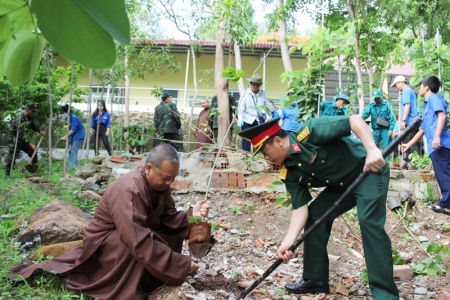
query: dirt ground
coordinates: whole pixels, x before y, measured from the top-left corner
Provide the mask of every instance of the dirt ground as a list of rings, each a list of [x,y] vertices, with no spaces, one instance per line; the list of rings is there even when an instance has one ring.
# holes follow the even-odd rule
[[[288,227],[291,213],[289,207],[274,208],[273,202],[278,195],[235,192],[233,193],[212,193],[209,197],[212,206],[208,219],[220,226],[211,231],[217,242],[209,253],[198,262],[200,269],[196,274],[192,273],[181,287],[165,286],[151,295],[148,299],[234,299],[276,260],[276,249],[283,239]],[[335,220],[328,247],[330,262],[330,295],[293,295],[284,290],[284,284],[300,281],[302,274],[301,246],[296,257],[288,264],[282,264],[246,299],[371,299],[369,285],[360,279],[360,274],[365,268],[362,245],[356,211],[352,211]],[[407,209],[403,225],[398,214],[388,209],[386,227],[392,241],[393,247],[408,264],[422,260],[428,257],[426,252],[420,248],[420,244],[426,241],[448,246],[450,238],[449,217],[441,214],[436,214],[418,201],[415,207]],[[448,276],[415,276],[410,281],[396,281],[402,299],[450,299],[450,280]],[[205,196],[201,194],[190,193],[173,196],[179,206],[186,207]],[[443,261],[438,264],[443,268],[450,265],[449,255],[443,255]],[[184,253],[189,255],[187,243],[185,243]]]

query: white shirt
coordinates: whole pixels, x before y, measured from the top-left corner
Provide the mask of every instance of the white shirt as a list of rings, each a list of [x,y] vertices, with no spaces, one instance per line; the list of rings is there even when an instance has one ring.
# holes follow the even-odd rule
[[[244,93],[244,97],[242,99],[239,104],[238,119],[246,123],[252,124],[256,119],[259,123],[258,112],[263,113],[265,112],[260,109],[255,109],[255,107],[261,106],[265,106],[269,109],[269,101],[265,91],[260,89],[256,95],[252,92],[251,88],[247,88]],[[270,116],[266,114],[266,118],[270,120]]]

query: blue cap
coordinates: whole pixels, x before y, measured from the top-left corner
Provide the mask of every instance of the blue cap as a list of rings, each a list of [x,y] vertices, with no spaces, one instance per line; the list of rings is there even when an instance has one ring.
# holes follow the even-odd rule
[[[380,89],[376,89],[372,91],[372,98],[380,98],[382,97],[382,93]]]

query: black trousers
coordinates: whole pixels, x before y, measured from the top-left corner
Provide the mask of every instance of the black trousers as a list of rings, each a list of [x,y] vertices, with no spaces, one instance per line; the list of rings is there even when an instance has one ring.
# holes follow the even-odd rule
[[[180,134],[176,133],[166,133],[164,134],[163,135],[164,139],[176,141],[182,141]],[[184,152],[184,150],[183,143],[171,142],[163,140],[164,141],[160,141],[160,143],[168,143],[173,146],[176,150],[178,152]]]
[[[6,176],[10,176],[10,172],[11,168],[15,163],[15,160],[17,156],[20,151],[24,151],[31,158],[34,152],[34,150],[30,147],[29,143],[22,139],[19,139],[17,143],[17,148],[15,148],[15,144],[12,139],[10,139],[8,153],[6,161]],[[35,155],[32,161],[33,164],[37,164],[38,160],[37,155]]]
[[[106,126],[102,125],[100,125],[99,128],[99,135],[98,140],[100,140],[100,138],[103,142],[103,144],[109,155],[111,156],[111,149],[108,138],[106,135],[106,130],[107,130]],[[92,129],[94,129],[94,148],[96,151],[96,156],[98,156],[97,137],[96,127]]]
[[[403,154],[403,160],[406,160],[404,161],[409,162],[410,160],[408,156],[413,152],[415,152],[419,154],[420,155],[422,155],[422,151],[421,142],[420,140],[419,142],[415,144],[405,152]],[[418,131],[419,130],[416,130],[409,134],[408,134],[403,142],[405,144],[412,140]],[[408,123],[407,127],[410,126]]]

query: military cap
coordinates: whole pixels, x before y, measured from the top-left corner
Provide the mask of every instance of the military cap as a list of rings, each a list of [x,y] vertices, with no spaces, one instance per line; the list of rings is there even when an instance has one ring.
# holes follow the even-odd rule
[[[164,92],[161,97],[162,100],[164,100],[171,96],[173,96],[173,95],[167,92]]]
[[[349,99],[347,95],[345,94],[340,94],[335,96],[335,101],[340,100],[338,99],[344,100],[348,105],[349,103]]]
[[[380,89],[376,89],[372,91],[372,98],[380,98],[382,97],[382,93]]]
[[[260,75],[258,74],[253,75],[250,79],[247,79],[251,82],[249,83],[253,83],[262,84],[263,82],[263,81]]]
[[[259,152],[261,148],[269,138],[273,136],[277,133],[282,129],[279,125],[278,122],[281,118],[276,118],[270,121],[242,131],[237,133],[242,137],[248,140],[252,143],[254,149],[256,149],[254,155]]]
[[[26,109],[27,109],[37,112],[38,110],[36,104],[32,103],[26,105]]]

